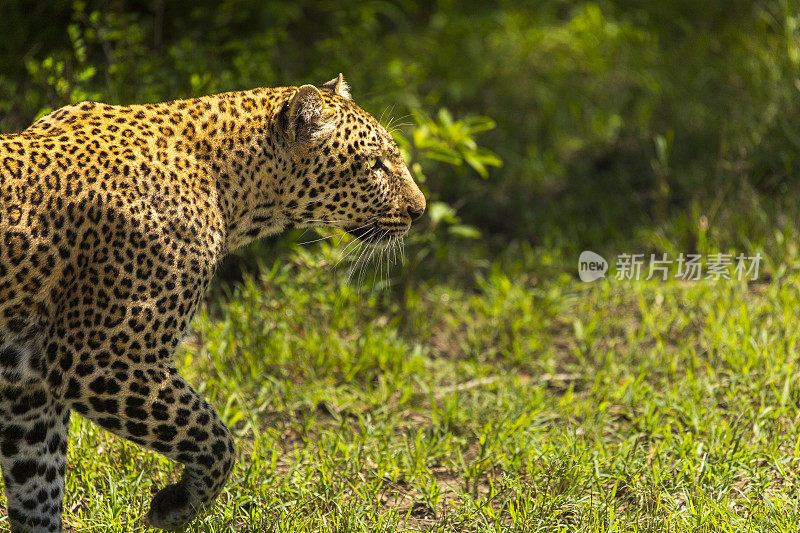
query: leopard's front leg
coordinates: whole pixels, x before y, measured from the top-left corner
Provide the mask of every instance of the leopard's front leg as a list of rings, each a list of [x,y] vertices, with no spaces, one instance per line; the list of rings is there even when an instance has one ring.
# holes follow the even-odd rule
[[[153,499],[146,520],[153,527],[164,529],[179,528],[198,514],[203,506],[210,505],[222,489],[234,465],[236,448],[232,435],[213,408],[188,385],[171,363],[157,363],[138,368],[125,362],[125,369],[119,364],[98,368],[91,375],[79,381],[74,375],[68,379],[66,399],[71,408],[115,434],[160,453],[184,465],[181,481],[160,490]]]

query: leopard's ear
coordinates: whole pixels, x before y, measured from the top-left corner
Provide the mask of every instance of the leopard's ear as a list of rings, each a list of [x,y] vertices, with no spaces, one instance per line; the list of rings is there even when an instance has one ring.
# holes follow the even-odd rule
[[[329,117],[322,94],[319,89],[311,85],[303,85],[297,89],[295,93],[288,102],[287,133],[291,141],[295,143],[308,143],[330,131]]]
[[[335,94],[351,100],[351,95],[347,84],[344,80],[341,72],[337,77],[323,84],[321,88],[332,90]]]

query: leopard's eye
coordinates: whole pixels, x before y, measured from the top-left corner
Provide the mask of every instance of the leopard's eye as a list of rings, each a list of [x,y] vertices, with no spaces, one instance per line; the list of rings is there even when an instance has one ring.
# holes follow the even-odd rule
[[[380,165],[378,158],[373,156],[370,156],[366,158],[366,162],[367,166],[371,169],[377,169]]]

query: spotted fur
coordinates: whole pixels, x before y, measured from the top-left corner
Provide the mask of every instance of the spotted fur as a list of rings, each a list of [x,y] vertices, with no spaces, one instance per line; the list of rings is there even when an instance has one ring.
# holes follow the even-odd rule
[[[114,433],[184,464],[182,479],[155,495],[146,518],[150,525],[164,529],[179,528],[217,497],[233,467],[236,449],[231,433],[216,413],[178,373],[171,359],[223,255],[254,239],[292,227],[330,225],[347,229],[360,237],[387,238],[402,235],[425,209],[425,200],[410,175],[392,138],[376,120],[352,102],[341,76],[323,85],[261,89],[148,105],[116,106],[86,101],[57,110],[19,134],[0,136],[0,458],[12,532],[60,531],[70,411],[74,411]]]

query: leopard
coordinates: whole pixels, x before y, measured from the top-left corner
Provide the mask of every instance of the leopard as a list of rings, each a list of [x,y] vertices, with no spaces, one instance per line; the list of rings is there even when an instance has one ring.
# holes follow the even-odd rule
[[[159,489],[142,519],[149,527],[166,530],[179,529],[210,508],[232,472],[238,452],[234,436],[217,412],[179,373],[173,358],[220,264],[229,253],[257,239],[293,228],[337,228],[370,245],[402,237],[427,209],[425,196],[416,184],[393,137],[381,123],[355,103],[342,74],[323,84],[252,89],[152,104],[114,105],[90,101],[74,103],[46,115],[21,132],[0,136],[0,460],[11,532],[61,532],[70,419],[73,412],[103,429],[182,465],[179,481]]]

